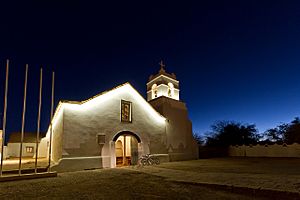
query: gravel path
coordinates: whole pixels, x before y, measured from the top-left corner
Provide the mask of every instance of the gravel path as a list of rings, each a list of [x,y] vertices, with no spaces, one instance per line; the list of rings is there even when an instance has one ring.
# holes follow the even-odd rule
[[[206,199],[243,199],[247,200],[252,198],[239,194],[234,194],[222,191],[210,189],[194,185],[184,184],[167,180],[164,178],[153,175],[131,170],[124,168],[117,168],[115,169],[108,169],[63,173],[59,174],[57,178],[50,178],[11,182],[3,182],[0,186],[0,199]]]

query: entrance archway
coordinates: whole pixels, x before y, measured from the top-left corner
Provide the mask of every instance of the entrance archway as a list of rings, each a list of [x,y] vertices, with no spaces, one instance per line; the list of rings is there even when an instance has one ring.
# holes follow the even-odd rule
[[[125,131],[117,134],[113,139],[115,143],[115,152],[116,166],[124,166],[133,165],[137,164],[138,160],[138,145],[141,141],[139,137],[135,134],[131,132]]]

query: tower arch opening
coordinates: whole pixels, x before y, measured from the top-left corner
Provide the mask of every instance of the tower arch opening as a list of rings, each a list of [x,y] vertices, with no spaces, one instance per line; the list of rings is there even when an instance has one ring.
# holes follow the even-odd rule
[[[152,87],[152,97],[153,99],[157,97],[158,97],[157,84],[153,84]]]
[[[170,82],[168,84],[168,97],[173,97],[174,95],[174,84]]]
[[[180,91],[179,86],[179,82],[176,77],[177,76],[173,73],[169,73],[164,69],[165,65],[161,62],[160,63],[161,68],[158,73],[149,77],[149,81],[147,83],[147,101],[151,101],[155,99],[159,99],[161,97],[166,97],[179,101],[179,95]]]

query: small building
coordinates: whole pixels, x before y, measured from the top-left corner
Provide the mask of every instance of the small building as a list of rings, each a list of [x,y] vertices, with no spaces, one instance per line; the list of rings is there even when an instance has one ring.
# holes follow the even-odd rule
[[[22,146],[22,157],[26,157],[31,158],[35,157],[36,147],[36,133],[30,132],[25,132]],[[7,155],[9,158],[13,158],[20,157],[21,136],[21,133],[19,132],[14,132],[9,135],[9,139],[7,145]],[[41,138],[45,136],[46,135],[41,135]]]
[[[46,137],[41,140],[39,151],[39,157],[47,156],[48,147],[50,142],[50,134],[52,131],[51,159],[55,166],[53,170],[61,171],[65,171],[96,168],[112,167],[136,164],[140,156],[148,153],[157,155],[162,161],[170,161],[198,159],[198,147],[192,133],[192,124],[188,116],[188,112],[185,103],[180,100],[179,91],[179,82],[176,78],[176,74],[169,74],[162,67],[156,75],[150,76],[147,86],[147,100],[129,83],[124,84],[83,101],[60,101],[56,109],[52,122],[52,129],[49,127]]]

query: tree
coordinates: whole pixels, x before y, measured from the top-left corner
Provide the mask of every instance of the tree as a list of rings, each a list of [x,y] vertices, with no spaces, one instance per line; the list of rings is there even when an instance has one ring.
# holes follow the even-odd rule
[[[204,141],[203,137],[199,134],[194,132],[193,135],[193,136],[196,141],[198,145],[202,145],[204,142]]]
[[[276,142],[282,140],[282,136],[278,134],[278,129],[276,128],[272,128],[267,130],[264,132],[264,136],[265,135],[267,141]]]
[[[289,123],[283,123],[274,128],[269,129],[264,133],[264,137],[268,140],[272,142],[284,142],[288,144],[296,143],[300,143],[300,119],[299,117],[295,117],[295,119]]]
[[[284,135],[284,141],[288,144],[296,143],[300,143],[300,121],[299,117],[296,117],[289,125]]]
[[[258,131],[255,124],[243,124],[231,121],[219,121],[217,122],[211,126],[212,131],[207,138],[206,143],[207,146],[213,146],[226,147],[230,145],[234,145],[251,144],[255,143],[259,140],[260,136],[259,137]]]
[[[269,141],[274,142],[283,142],[283,141],[285,137],[286,132],[289,127],[289,124],[283,123],[277,126],[277,127],[266,130],[264,133],[265,138]]]

